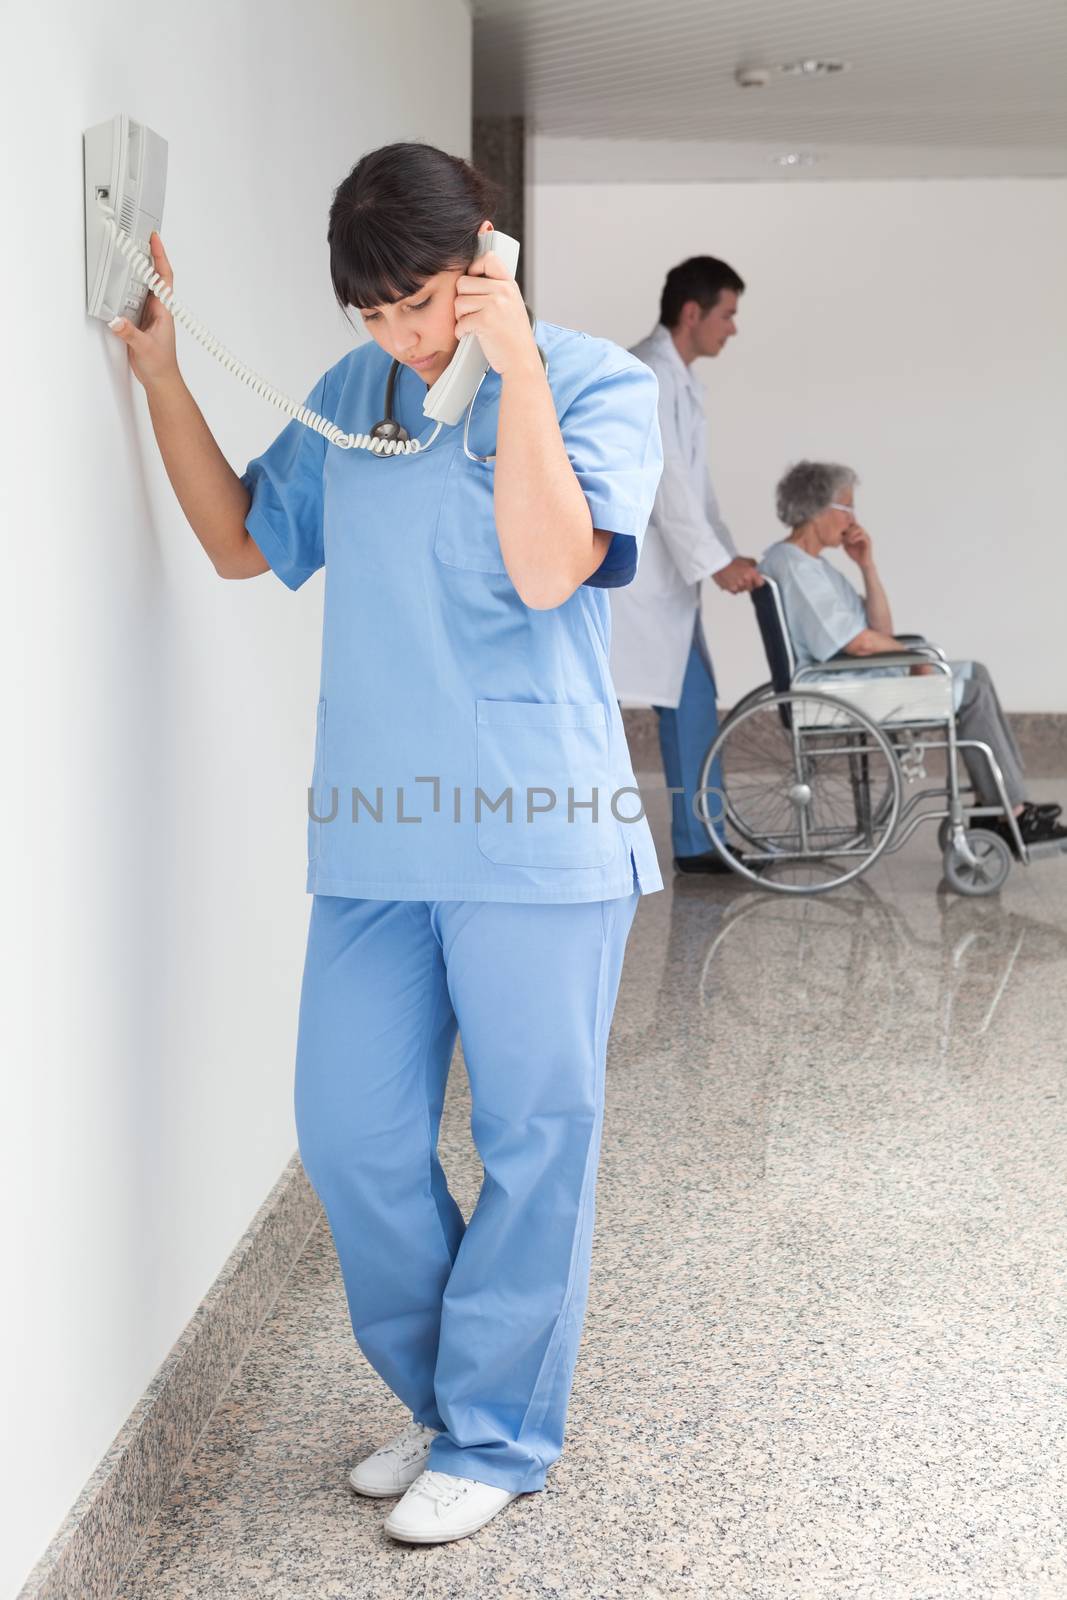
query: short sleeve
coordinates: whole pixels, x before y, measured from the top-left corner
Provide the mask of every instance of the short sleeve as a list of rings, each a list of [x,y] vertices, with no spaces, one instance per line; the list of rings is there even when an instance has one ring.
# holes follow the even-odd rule
[[[614,533],[600,566],[584,582],[593,587],[618,587],[631,582],[637,570],[641,543],[650,517],[664,461],[658,414],[658,381],[652,370],[635,359],[630,365],[593,380],[566,408],[559,423],[568,457],[588,503],[594,528]]]
[[[821,663],[829,659],[868,626],[861,598],[843,577],[838,584],[822,558],[807,557],[801,561],[790,561],[786,571],[771,573],[779,580],[787,624],[797,656]]]
[[[323,528],[323,471],[327,442],[323,435],[294,419],[282,430],[265,452],[250,462],[240,479],[253,496],[245,527],[276,574],[289,588],[296,590],[325,562]],[[328,373],[322,377],[303,403],[319,415],[329,415],[325,401]]]

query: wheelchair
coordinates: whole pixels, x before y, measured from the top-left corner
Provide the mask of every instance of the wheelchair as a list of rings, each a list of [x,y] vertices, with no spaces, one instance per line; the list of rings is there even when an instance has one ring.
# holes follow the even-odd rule
[[[1036,855],[1059,853],[1060,844],[1024,845],[998,764],[989,745],[957,736],[952,671],[944,652],[918,635],[903,635],[904,651],[865,657],[840,656],[813,666],[797,668],[777,584],[769,578],[752,594],[771,678],[732,708],[705,756],[695,808],[713,846],[736,874],[769,891],[796,894],[826,893],[862,876],[880,857],[898,852],[922,823],[936,823],[945,879],[951,889],[964,896],[988,896],[1001,888],[1012,868],[1013,850],[1001,833],[966,825],[984,817],[1004,818],[1014,842],[1014,855],[1025,865]],[[983,752],[1000,804],[979,805],[972,785],[961,780],[960,752],[967,748]],[[940,788],[927,786],[904,798],[904,787],[927,779],[926,756],[944,753],[945,782]],[[880,677],[874,669],[922,664],[933,667],[931,675]],[[740,854],[727,847],[713,825],[717,816],[740,844]],[[711,782],[718,763],[721,781]]]

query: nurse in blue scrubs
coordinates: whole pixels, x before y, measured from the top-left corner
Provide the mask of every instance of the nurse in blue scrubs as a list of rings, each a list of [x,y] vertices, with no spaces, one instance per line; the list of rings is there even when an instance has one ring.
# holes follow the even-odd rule
[[[609,589],[632,580],[662,465],[655,375],[615,343],[528,317],[518,286],[495,254],[475,259],[477,235],[491,228],[497,193],[472,166],[431,146],[403,144],[368,153],[335,192],[328,232],[335,297],[360,315],[370,337],[321,376],[306,404],[347,431],[366,433],[380,420],[394,358],[393,418],[416,440],[433,433],[421,404],[464,333],[476,333],[491,368],[469,414],[418,453],[386,458],[338,447],[294,420],[242,474],[252,499],[245,526],[272,570],[293,590],[325,567],[323,655],[310,800],[308,890],[313,896],[300,1013],[295,1100],[301,1158],[330,1221],[358,1345],[412,1416],[401,1434],[352,1470],[357,1492],[398,1499],[385,1528],[410,1543],[469,1535],[520,1493],[539,1490],[559,1453],[587,1291],[607,1042],[626,941],[639,895],[663,887],[609,672]],[[466,1223],[449,1191],[435,1146],[457,1030],[462,1040],[484,1183]]]

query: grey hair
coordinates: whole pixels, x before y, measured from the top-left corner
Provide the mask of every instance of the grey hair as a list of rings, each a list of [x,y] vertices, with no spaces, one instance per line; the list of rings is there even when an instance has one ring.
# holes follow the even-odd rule
[[[802,460],[789,468],[780,480],[776,489],[776,506],[778,519],[789,528],[794,529],[809,521],[827,508],[843,489],[854,487],[859,481],[856,473],[849,467],[836,463]]]

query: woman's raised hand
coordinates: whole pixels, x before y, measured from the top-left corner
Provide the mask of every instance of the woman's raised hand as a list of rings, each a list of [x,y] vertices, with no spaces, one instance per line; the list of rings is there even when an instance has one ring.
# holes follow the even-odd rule
[[[455,331],[457,339],[471,333],[477,337],[486,361],[501,375],[524,368],[538,375],[544,372],[521,293],[515,280],[494,251],[475,259],[466,273],[456,280]]]
[[[842,538],[843,547],[846,553],[862,567],[870,564],[873,560],[872,542],[870,536],[862,526],[854,521],[845,531]]]
[[[108,324],[115,336],[127,345],[131,369],[146,389],[179,375],[176,353],[176,334],[174,318],[150,291],[144,310],[142,328],[137,328],[125,317]],[[173,273],[158,233],[152,232],[149,242],[154,268],[169,288],[173,289]]]

